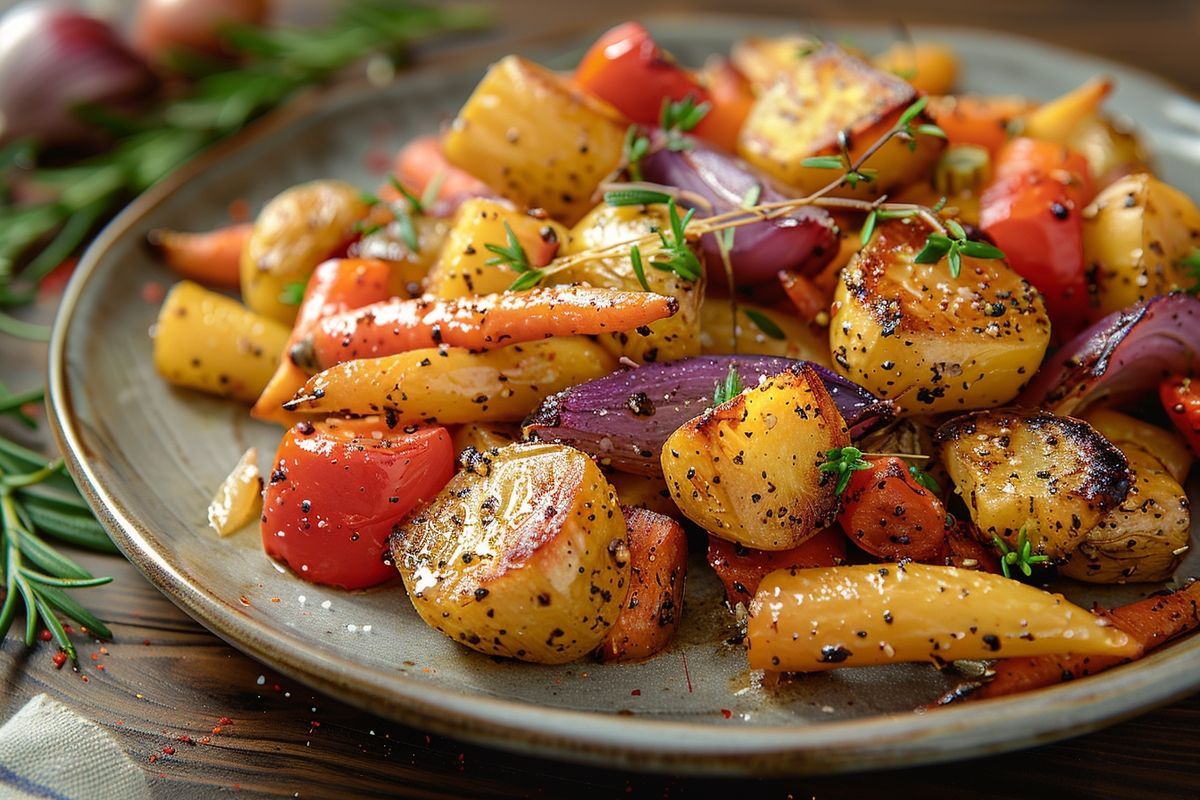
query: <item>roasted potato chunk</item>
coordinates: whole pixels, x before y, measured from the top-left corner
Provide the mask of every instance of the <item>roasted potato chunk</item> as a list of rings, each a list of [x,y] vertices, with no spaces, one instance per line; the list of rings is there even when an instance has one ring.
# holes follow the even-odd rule
[[[574,88],[565,78],[518,56],[509,56],[492,66],[454,121],[442,144],[447,161],[475,176],[509,199],[530,208],[542,208],[567,225],[575,224],[592,206],[592,195],[601,181],[619,165],[626,128],[624,120],[612,107]]]
[[[803,363],[769,379],[681,426],[663,445],[661,459],[665,479],[677,506],[687,517],[716,536],[748,547],[765,550],[784,550],[800,544],[831,523],[838,506],[834,478],[819,469],[829,449],[850,444],[845,422],[813,368]]]
[[[1103,190],[1083,212],[1085,265],[1091,270],[1094,286],[1090,315],[1094,320],[1150,297],[1193,286],[1196,280],[1188,275],[1180,263],[1200,242],[1200,210],[1188,196],[1147,173],[1140,173],[1120,179]]]
[[[1186,481],[1194,459],[1187,447],[1174,432],[1107,408],[1093,408],[1080,416],[1126,454],[1133,448],[1142,450],[1151,456],[1181,485]]]
[[[700,314],[701,324],[700,341],[702,354],[727,354],[731,353],[782,356],[810,361],[828,367],[832,366],[829,351],[828,342],[824,335],[818,335],[794,315],[745,303],[739,302],[735,335],[732,305],[728,298],[706,298]],[[769,333],[753,318],[758,315],[764,316],[774,326],[768,325]]]
[[[903,415],[994,407],[1013,399],[1037,371],[1050,340],[1050,323],[1042,296],[1002,261],[963,258],[960,277],[951,279],[946,263],[916,264],[913,259],[922,247],[928,231],[920,223],[898,219],[879,226],[871,242],[844,269],[836,291],[829,336],[836,370],[879,396],[896,400]]]
[[[894,125],[901,115],[918,97],[916,90],[902,79],[877,69],[831,44],[826,44],[809,56],[792,59],[768,89],[757,98],[739,134],[738,151],[741,156],[773,177],[807,194],[816,191],[837,177],[837,172],[803,165],[806,158],[839,154],[838,133],[847,131],[851,160],[859,157]],[[873,197],[892,191],[926,174],[945,144],[942,139],[918,133],[913,152],[906,142],[893,138],[866,161],[863,169],[876,170],[876,180],[842,187],[832,193],[842,196]],[[922,115],[916,124],[929,121]]]
[[[390,540],[394,558],[415,609],[428,624],[463,645],[480,652],[554,665],[575,660],[599,646],[624,605],[630,582],[630,552],[624,520],[614,493],[597,466],[583,453],[561,445],[517,444],[486,454],[468,452],[465,465],[429,506],[406,519]]]
[[[616,357],[626,356],[636,362],[672,361],[700,354],[701,307],[705,300],[705,278],[702,270],[699,280],[689,281],[676,273],[646,267],[644,273],[651,290],[655,293],[676,298],[679,304],[677,314],[634,331],[620,332],[597,337],[600,344]],[[664,206],[614,206],[600,205],[573,228],[565,254],[569,255],[614,245],[648,235],[657,230],[670,229]],[[553,279],[559,283],[586,283],[596,287],[639,291],[644,290],[634,271],[629,254],[587,261],[557,273]]]
[[[610,483],[616,492],[622,506],[646,508],[659,514],[674,518],[682,518],[681,513],[671,498],[671,493],[663,479],[658,476],[636,474],[612,469],[607,474]]]
[[[1170,579],[1189,547],[1190,511],[1186,493],[1177,480],[1165,469],[1160,461],[1139,446],[1126,444],[1123,448],[1131,470],[1131,487],[1125,500],[1089,531],[1068,562],[1059,566],[1059,574],[1094,583],[1158,582]]]
[[[644,508],[621,507],[627,528],[630,570],[630,586],[625,602],[597,653],[603,661],[635,661],[653,656],[668,645],[681,621],[688,553],[686,533],[680,524],[672,519]]]
[[[1131,485],[1128,463],[1121,451],[1085,422],[1040,411],[1003,410],[975,412],[948,421],[934,434],[956,492],[964,498],[973,522],[986,538],[1000,537],[1011,547],[1016,548],[1023,528],[1034,551],[1057,561],[1065,560],[1103,518],[1125,500]]]
[[[509,248],[506,224],[522,246],[532,266],[539,267],[549,263],[557,253],[567,230],[551,221],[538,219],[518,211],[506,202],[487,198],[475,198],[464,202],[457,212],[445,244],[428,274],[426,289],[432,296],[448,299],[504,292],[520,275],[505,264],[488,262],[496,260],[496,254],[487,249],[488,244]]]
[[[370,209],[360,190],[345,181],[319,180],[291,187],[275,197],[260,212],[254,224],[254,229],[242,252],[241,263],[241,285],[243,300],[255,312],[289,324],[294,320],[298,307],[285,302],[280,298],[288,284],[305,284],[315,268],[356,237],[355,225],[369,215]]]
[[[756,94],[764,91],[774,84],[780,73],[793,65],[797,58],[817,51],[820,46],[819,40],[811,36],[797,34],[778,37],[747,37],[736,42],[732,48],[730,57],[735,67],[750,83]]]

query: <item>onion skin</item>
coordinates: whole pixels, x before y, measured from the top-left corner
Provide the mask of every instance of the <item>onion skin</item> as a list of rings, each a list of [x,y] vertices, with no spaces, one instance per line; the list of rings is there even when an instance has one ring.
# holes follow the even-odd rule
[[[1154,389],[1164,377],[1174,373],[1186,374],[1200,352],[1200,299],[1182,292],[1148,298],[1124,310],[1112,313],[1082,332],[1047,361],[1017,401],[1020,405],[1045,409],[1059,415],[1072,415],[1101,399],[1121,399]]]
[[[821,207],[802,207],[773,220],[737,227],[729,257],[736,284],[743,286],[775,281],[780,270],[785,269],[807,274],[815,274],[836,256],[839,243],[836,225],[830,215]],[[678,199],[681,206],[695,207],[697,219],[741,208],[748,191],[756,184],[760,187],[760,203],[790,199],[774,189],[766,177],[741,160],[695,141],[691,150],[679,151],[660,149],[642,159],[642,173],[647,181],[673,187],[706,199],[712,208],[706,208],[689,200],[687,194]],[[705,235],[699,240],[710,280],[724,286],[726,279],[719,244],[716,235]]]
[[[95,106],[118,112],[133,111],[150,96],[157,82],[145,63],[122,43],[109,24],[61,4],[26,3],[14,8],[0,18],[0,146],[28,137],[46,145],[64,145],[102,141],[102,133],[77,115],[79,106]]]
[[[756,386],[762,376],[775,375],[804,362],[782,357],[745,355],[717,355],[688,358],[673,362],[650,364],[583,383],[547,398],[524,423],[524,435],[537,440],[569,444],[598,458],[603,465],[635,474],[661,476],[660,451],[663,443],[682,425],[711,406],[715,386],[726,377],[730,366],[736,366],[744,387]],[[878,399],[855,384],[822,367],[812,364],[849,427],[851,438],[862,435],[889,420],[893,414],[892,403]]]

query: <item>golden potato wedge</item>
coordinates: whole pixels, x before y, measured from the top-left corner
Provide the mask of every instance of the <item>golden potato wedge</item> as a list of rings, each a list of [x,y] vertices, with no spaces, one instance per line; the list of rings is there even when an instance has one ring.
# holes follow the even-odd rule
[[[1091,529],[1067,562],[1058,566],[1059,574],[1094,583],[1161,582],[1172,576],[1190,545],[1190,509],[1185,490],[1153,455],[1135,444],[1122,447],[1132,472],[1132,484],[1126,499]]]
[[[1187,447],[1175,432],[1110,409],[1098,407],[1087,410],[1081,417],[1111,442],[1128,455],[1131,448],[1141,449],[1154,458],[1180,485],[1186,481],[1194,459]]]
[[[355,238],[355,225],[369,216],[370,208],[361,191],[348,183],[332,180],[319,180],[291,187],[275,197],[262,209],[255,222],[253,231],[242,253],[241,264],[241,287],[244,303],[255,312],[289,324],[294,320],[298,307],[282,301],[281,296],[290,284],[306,284],[315,267]]]
[[[1192,287],[1194,282],[1179,263],[1200,243],[1200,210],[1188,196],[1147,173],[1138,173],[1118,180],[1103,190],[1083,212],[1083,240],[1085,264],[1091,272],[1095,288],[1091,296],[1090,316],[1094,321],[1149,297]]]
[[[676,298],[679,304],[677,313],[637,331],[622,332],[600,336],[597,340],[617,358],[624,356],[638,363],[675,360],[700,354],[700,311],[705,300],[705,275],[692,282],[673,272],[647,268],[643,271],[647,282],[654,293]],[[612,207],[600,204],[572,229],[564,254],[571,255],[628,241],[668,228],[669,224],[664,205]],[[555,283],[586,283],[596,287],[636,291],[643,291],[628,255],[616,256],[588,261],[560,271],[552,278]]]
[[[453,440],[455,451],[460,453],[468,447],[483,453],[522,441],[519,425],[508,423],[469,422],[459,427],[453,434]]]
[[[993,407],[1014,399],[1038,369],[1050,341],[1050,323],[1042,297],[1002,261],[963,258],[961,275],[952,279],[946,263],[918,264],[913,261],[926,239],[927,229],[917,221],[897,220],[879,225],[871,242],[846,266],[836,291],[829,336],[836,370],[883,398],[895,399],[904,415]]]
[[[390,540],[393,557],[415,609],[428,624],[461,644],[479,652],[547,664],[566,663],[587,654],[599,646],[623,607],[630,586],[630,553],[625,522],[614,493],[597,466],[584,453],[561,445],[515,444],[488,454],[476,453],[429,506],[407,518]]]
[[[1150,155],[1143,144],[1130,126],[1101,114],[1096,114],[1081,123],[1067,139],[1067,145],[1086,158],[1091,176],[1098,187],[1105,187],[1125,175],[1150,171]]]
[[[633,661],[649,658],[667,646],[677,630],[682,618],[685,581],[688,555],[687,536],[681,525],[673,519],[644,508],[622,506],[622,512],[626,523],[631,573],[629,591],[621,610],[597,652],[602,661]]]
[[[576,384],[606,375],[616,369],[616,361],[601,347],[586,337],[558,337],[477,354],[463,348],[425,348],[382,358],[356,360],[340,364],[314,376],[285,408],[290,411],[330,414],[384,414],[403,424],[426,421],[442,424],[520,421],[548,396]]]
[[[708,297],[701,309],[700,316],[701,330],[700,334],[701,352],[705,354],[752,354],[787,357],[806,360],[828,367],[832,366],[827,337],[820,335],[794,315],[776,310],[739,302],[735,340],[732,304],[728,298]],[[765,317],[779,330],[767,333],[754,317],[758,315]],[[783,334],[782,338],[777,337],[778,332]]]
[[[226,537],[238,531],[260,516],[262,507],[262,495],[264,483],[258,468],[256,448],[250,447],[243,454],[233,469],[218,488],[207,509],[208,523],[220,537]]]
[[[502,195],[529,208],[543,208],[562,223],[573,225],[592,207],[592,196],[601,181],[619,166],[627,124],[613,107],[576,89],[566,79],[519,56],[508,56],[492,66],[461,110],[442,143],[447,161],[475,176]]]
[[[808,57],[798,58],[781,72],[775,83],[757,98],[739,134],[738,154],[768,174],[806,194],[816,191],[837,177],[837,171],[807,166],[802,163],[809,157],[839,154],[838,134],[847,131],[851,160],[856,159],[892,128],[906,109],[919,98],[915,89],[902,79],[877,69],[830,43]],[[914,151],[904,142],[893,138],[865,162],[864,169],[876,171],[874,180],[840,188],[832,194],[840,196],[870,198],[889,193],[927,173],[946,143],[940,137],[918,134]],[[929,122],[922,114],[914,124]]]
[[[1124,502],[1131,485],[1128,463],[1122,452],[1084,421],[1043,412],[1005,409],[972,413],[949,420],[934,434],[956,492],[963,497],[974,523],[985,538],[999,537],[1016,549],[1023,528],[1034,551],[1059,562],[1069,556],[1101,519]]]
[[[622,506],[646,508],[661,515],[676,518],[682,518],[682,514],[671,498],[671,494],[664,480],[657,476],[635,474],[617,470],[612,470],[606,474]]]
[[[731,50],[730,58],[737,70],[747,78],[756,94],[763,92],[774,84],[781,72],[792,67],[797,60],[809,57],[820,49],[820,42],[817,38],[801,34],[779,37],[747,37],[736,42]]]
[[[561,241],[567,237],[566,229],[549,220],[539,219],[514,209],[509,203],[488,198],[473,198],[463,203],[456,214],[453,226],[436,262],[430,270],[426,283],[428,293],[440,298],[450,299],[506,291],[520,275],[505,264],[487,263],[498,257],[485,246],[491,244],[508,248],[506,223],[521,244],[532,266],[543,266],[557,254]]]
[[[432,267],[440,258],[451,228],[451,220],[422,213],[412,218],[418,245],[417,251],[410,250],[398,222],[389,222],[379,230],[365,235],[348,249],[349,257],[373,258],[389,262],[391,269],[389,280],[389,288],[393,296],[408,298],[418,297],[425,293],[425,282]]]
[[[915,661],[941,664],[954,660],[1058,654],[1138,656],[1140,645],[1114,625],[1057,595],[996,575],[980,571],[911,563],[902,565],[861,565],[773,572],[763,580],[751,605],[747,632],[748,658],[752,669],[811,672],[840,668]]]
[[[665,479],[677,506],[687,517],[716,536],[748,547],[765,550],[785,550],[800,544],[830,524],[839,504],[832,477],[819,469],[829,449],[845,446],[850,442],[845,422],[814,369],[805,363],[766,380],[681,426],[663,445],[661,459]]]
[[[252,404],[271,379],[290,334],[289,328],[276,320],[256,314],[230,298],[189,281],[181,281],[170,290],[160,311],[153,335],[153,354],[156,370],[168,383]]]

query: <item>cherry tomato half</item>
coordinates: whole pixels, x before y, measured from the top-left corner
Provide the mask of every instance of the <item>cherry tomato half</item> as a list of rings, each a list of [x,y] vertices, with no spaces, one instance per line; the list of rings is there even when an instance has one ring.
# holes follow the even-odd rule
[[[1189,377],[1175,376],[1164,381],[1160,386],[1160,399],[1171,421],[1183,437],[1194,454],[1200,457],[1200,380]]]

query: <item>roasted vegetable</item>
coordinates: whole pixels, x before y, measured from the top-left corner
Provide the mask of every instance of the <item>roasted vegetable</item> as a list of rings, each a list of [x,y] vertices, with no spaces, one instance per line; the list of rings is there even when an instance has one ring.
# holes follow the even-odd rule
[[[538,288],[522,292],[507,292],[449,301],[427,298],[385,301],[327,317],[316,326],[300,346],[315,368],[322,369],[354,359],[375,358],[443,344],[479,352],[548,338],[622,331],[636,336],[635,329],[669,317],[678,310],[678,300],[648,292],[630,292],[579,286]]]
[[[846,562],[846,536],[836,527],[829,527],[794,548],[777,551],[751,549],[710,535],[708,539],[707,560],[724,586],[726,603],[732,610],[739,604],[748,605],[753,598],[762,579],[767,575],[778,570],[793,570],[842,565]]]
[[[147,238],[148,243],[160,255],[170,268],[183,277],[213,287],[231,289],[237,289],[240,285],[240,268],[242,252],[252,233],[254,226],[248,222],[201,233],[190,233],[159,229],[151,231]]]
[[[977,528],[987,538],[998,537],[1013,549],[1019,547],[1022,530],[1032,544],[1032,552],[1064,561],[1109,512],[1119,507],[1128,494],[1131,484],[1128,462],[1119,450],[1084,421],[1040,411],[997,410],[973,413],[952,419],[937,430],[935,437],[956,492],[961,495]]]
[[[1116,85],[1110,77],[1098,76],[1090,79],[1075,89],[1041,105],[1027,114],[1021,122],[1022,135],[1055,143],[1067,143],[1074,131],[1098,113],[1103,102]]]
[[[515,443],[521,439],[519,426],[509,423],[493,423],[469,422],[462,425],[454,432],[453,439],[455,452],[460,453],[468,447],[483,453]]]
[[[449,433],[440,427],[393,429],[378,418],[298,424],[286,433],[275,456],[264,497],[261,531],[264,551],[309,582],[360,590],[395,578],[395,570],[388,552],[388,536],[410,511],[433,498],[453,475],[454,454]]]
[[[767,379],[683,425],[663,444],[661,457],[663,472],[675,503],[688,518],[718,537],[758,549],[783,550],[797,546],[831,523],[838,506],[832,478],[819,469],[830,449],[850,444],[845,422],[813,366],[802,363]]]
[[[1091,326],[1047,360],[1018,401],[1022,406],[1043,408],[1058,414],[1077,414],[1090,405],[1102,400],[1118,403],[1153,389],[1165,375],[1188,373],[1200,353],[1200,299],[1186,294],[1153,297],[1123,311],[1113,313]]]
[[[775,219],[739,226],[735,233],[703,236],[700,240],[710,283],[724,288],[728,283],[722,249],[723,241],[729,245],[728,258],[735,285],[746,286],[774,280],[781,269],[793,269],[809,275],[818,272],[835,256],[837,249],[837,226],[829,213],[821,208],[810,206],[796,209]],[[680,205],[695,208],[697,219],[729,212],[748,205],[781,201],[789,198],[774,188],[767,177],[736,157],[695,142],[690,148],[679,150],[664,147],[641,159],[641,171],[646,180],[682,190]]]
[[[1051,655],[1001,659],[989,670],[995,674],[987,683],[972,683],[961,686],[941,699],[939,705],[970,699],[983,699],[1020,693],[1095,674],[1128,661],[1141,655],[1124,656],[1076,655]],[[1157,592],[1142,600],[1107,611],[1101,609],[1097,613],[1115,628],[1124,632],[1146,652],[1153,650],[1175,637],[1200,626],[1200,583],[1192,579],[1183,588],[1170,592]]]
[[[1013,131],[1019,127],[1024,116],[1033,106],[1027,99],[1019,97],[959,95],[932,98],[926,109],[934,121],[945,133],[951,145],[972,145],[985,148],[994,156],[1010,138]]]
[[[962,270],[957,280],[949,277],[946,264],[917,264],[914,260],[927,236],[924,227],[905,219],[879,224],[871,241],[848,265],[837,288],[830,330],[831,347],[837,370],[879,396],[896,399],[905,415],[998,406],[1014,398],[1038,368],[1049,342],[1050,325],[1043,302],[1030,285],[999,260],[962,259]]]
[[[868,565],[774,572],[764,579],[751,606],[747,637],[750,668],[780,671],[821,671],[835,668],[917,661],[941,663],[959,659],[1060,654],[1130,657],[1139,653],[1141,647],[1124,632],[1057,595],[990,573],[916,564],[882,566]]]
[[[803,33],[776,37],[747,37],[737,41],[731,49],[731,60],[736,69],[747,78],[756,93],[762,93],[774,84],[781,72],[791,67],[798,57],[807,57],[819,49],[820,41]]]
[[[399,424],[434,420],[444,424],[489,421],[518,421],[549,394],[610,373],[617,364],[602,348],[584,337],[561,337],[475,354],[460,348],[425,348],[382,358],[351,361],[331,368],[313,377],[285,406],[286,410],[334,414],[386,414]]]
[[[622,506],[642,507],[669,517],[682,519],[682,515],[671,499],[670,492],[661,476],[642,475],[612,469],[607,474],[609,481],[617,495]]]
[[[1094,408],[1081,417],[1126,454],[1131,447],[1143,450],[1155,459],[1175,481],[1181,484],[1185,482],[1194,459],[1188,449],[1173,432],[1108,408]]]
[[[219,536],[224,537],[236,532],[260,515],[262,492],[264,484],[257,465],[257,450],[252,447],[247,449],[218,489],[208,506],[207,513],[209,524]]]
[[[613,108],[571,86],[565,78],[517,56],[509,56],[492,66],[454,121],[442,145],[447,159],[509,198],[529,208],[542,208],[568,226],[579,220],[591,206],[591,196],[601,181],[619,165],[627,125]]]
[[[1176,429],[1183,437],[1193,454],[1200,455],[1200,383],[1191,377],[1184,377],[1174,375],[1161,382],[1159,389],[1160,399],[1164,408]],[[1177,471],[1172,472],[1181,483],[1183,479]]]
[[[686,533],[677,521],[644,508],[621,507],[627,527],[630,586],[624,604],[598,651],[602,661],[635,661],[653,656],[667,646],[681,623],[688,552]]]
[[[166,297],[153,330],[155,367],[161,376],[170,383],[247,403],[253,403],[270,380],[288,338],[288,328],[276,320],[256,314],[228,297],[208,290],[190,281],[182,281],[174,286]]]
[[[902,459],[895,457],[868,459],[870,468],[853,472],[842,496],[842,505],[838,515],[838,523],[850,540],[867,553],[882,559],[928,561],[938,555],[944,547],[948,522],[946,509],[936,495],[918,483]]]
[[[958,57],[952,49],[943,45],[923,42],[898,41],[871,61],[876,68],[892,73],[905,80],[921,93],[933,95],[945,95],[952,91],[957,81],[959,66]]]
[[[1059,574],[1094,583],[1158,582],[1167,580],[1173,575],[1189,548],[1190,512],[1186,493],[1180,484],[1151,453],[1137,445],[1126,444],[1122,449],[1127,459],[1131,474],[1129,492],[1125,500],[1090,530],[1067,562],[1058,567]]]
[[[741,131],[738,146],[739,155],[767,173],[807,194],[816,191],[838,176],[835,171],[803,165],[806,158],[839,154],[838,135],[846,131],[851,159],[859,157],[895,124],[903,112],[918,98],[911,85],[893,75],[878,70],[831,44],[826,44],[810,56],[793,58],[774,83],[758,97]],[[920,134],[915,137],[915,150],[896,138],[886,144],[865,163],[864,169],[876,170],[876,180],[858,183],[857,188],[845,186],[833,193],[845,196],[874,197],[906,184],[927,172],[945,143],[938,137]],[[922,115],[918,123],[928,120]]]
[[[254,224],[254,230],[243,248],[241,258],[241,289],[244,302],[254,311],[290,325],[296,314],[296,305],[286,302],[285,291],[293,284],[305,284],[317,265],[344,249],[357,235],[355,225],[368,216],[370,209],[361,192],[353,186],[342,181],[322,180],[293,186],[275,197],[261,211]]]
[[[510,248],[509,230],[524,251],[530,267],[542,267],[555,258],[566,230],[552,222],[519,212],[506,202],[487,198],[476,198],[465,201],[455,216],[453,225],[436,261],[430,270],[426,282],[427,291],[435,297],[449,299],[506,291],[520,275],[506,264],[498,263],[497,254],[488,249],[487,245]]]
[[[1188,274],[1180,262],[1200,243],[1200,210],[1188,196],[1147,173],[1140,173],[1122,178],[1103,190],[1084,211],[1083,238],[1084,257],[1094,283],[1090,313],[1094,320],[1154,296],[1198,285],[1196,276]]]
[[[488,186],[470,174],[454,166],[447,161],[443,150],[441,136],[431,135],[412,139],[398,151],[394,160],[392,174],[404,186],[419,197],[424,196],[431,184],[437,183],[439,201],[454,205],[471,197],[486,196],[491,192]],[[390,181],[380,188],[380,196],[385,199],[400,200]]]
[[[391,538],[392,553],[414,607],[428,624],[461,644],[484,653],[541,663],[564,663],[583,656],[600,645],[624,605],[631,582],[630,551],[625,522],[610,486],[593,462],[581,452],[557,445],[517,444],[489,454],[467,453],[466,468],[455,476],[431,504],[405,521]]]
[[[652,292],[673,298],[678,304],[677,313],[648,325],[648,331],[623,329],[600,337],[598,341],[617,358],[624,356],[637,362],[672,361],[699,354],[700,312],[705,299],[705,279],[689,280],[672,271],[644,268],[642,272]],[[602,205],[592,211],[572,229],[565,254],[570,255],[611,246],[649,235],[653,230],[668,230],[669,223],[663,205],[618,207]],[[632,265],[629,254],[625,253],[586,261],[557,273],[553,279],[560,283],[586,283],[596,287],[634,292],[643,291],[643,287]]]
[[[426,213],[409,216],[411,228],[385,212],[380,213],[373,210],[373,218],[378,215],[379,221],[373,222],[360,238],[347,248],[347,256],[385,260],[391,265],[390,287],[392,296],[408,298],[418,297],[425,293],[424,287],[432,266],[438,262],[451,230],[452,219]],[[417,249],[411,248],[415,241]]]
[[[660,450],[669,436],[712,404],[714,389],[734,367],[743,386],[756,386],[762,377],[778,374],[803,363],[781,358],[757,356],[705,356],[664,364],[654,364],[612,374],[588,383],[577,385],[547,399],[525,423],[526,436],[544,441],[561,441],[589,452],[606,466],[645,475],[661,475]],[[859,387],[821,367],[814,367],[849,427],[851,437],[864,434],[891,418],[891,407]]]
[[[815,334],[811,328],[787,313],[740,302],[737,307],[736,338],[734,334],[734,311],[732,303],[727,298],[707,297],[700,313],[701,327],[700,340],[703,353],[712,355],[734,353],[784,357],[806,360],[824,367],[832,367],[826,336]]]

